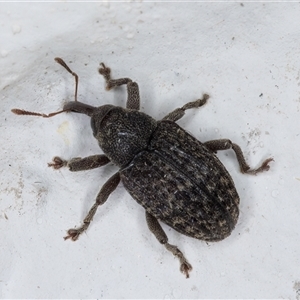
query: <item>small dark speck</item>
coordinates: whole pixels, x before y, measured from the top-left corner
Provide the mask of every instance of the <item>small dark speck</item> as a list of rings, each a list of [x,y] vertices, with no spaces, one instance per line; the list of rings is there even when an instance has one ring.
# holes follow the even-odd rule
[[[11,164],[8,165],[11,167]]]
[[[232,37],[232,40],[235,40],[235,37]]]
[[[242,3],[240,3],[240,6],[244,7],[244,4]]]
[[[275,87],[279,88],[278,85],[275,85]]]
[[[8,218],[5,212],[4,215],[4,216],[7,221],[8,219]]]
[[[263,97],[263,93],[262,92],[259,96],[259,97]]]

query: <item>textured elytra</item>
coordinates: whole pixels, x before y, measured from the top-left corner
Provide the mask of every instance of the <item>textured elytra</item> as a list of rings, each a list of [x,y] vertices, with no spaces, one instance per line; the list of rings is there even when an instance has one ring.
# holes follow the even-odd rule
[[[268,158],[257,169],[251,169],[245,160],[241,148],[227,139],[207,141],[203,144],[174,123],[184,116],[186,110],[203,106],[207,101],[209,96],[205,94],[203,98],[190,102],[166,115],[161,121],[156,121],[151,117],[140,111],[139,85],[128,78],[111,79],[110,70],[102,62],[99,72],[105,78],[107,90],[126,83],[128,95],[126,109],[106,104],[97,108],[77,101],[78,76],[67,65],[61,58],[54,59],[75,77],[75,101],[70,101],[64,105],[63,110],[48,114],[32,112],[18,109],[11,110],[16,114],[41,116],[48,118],[63,112],[73,112],[85,114],[91,118],[91,126],[93,133],[104,153],[83,158],[77,157],[67,160],[55,156],[52,162],[47,165],[56,169],[68,167],[70,171],[83,171],[103,166],[111,162],[121,169],[108,179],[99,192],[94,203],[80,227],[68,230],[68,235],[64,238],[75,241],[89,226],[99,206],[103,205],[122,179],[125,187],[135,200],[145,208],[145,217],[149,229],[166,249],[179,259],[181,272],[188,278],[192,267],[183,254],[177,247],[168,243],[168,238],[158,221],[160,220],[179,232],[188,236],[207,241],[219,241],[228,236],[235,227],[239,213],[239,197],[231,177],[223,165],[215,155],[218,150],[232,149],[235,153],[242,173],[253,174],[269,170],[269,163],[274,159]]]
[[[236,224],[239,213],[239,197],[231,177],[225,168],[213,152],[173,122],[167,121],[160,121],[157,126],[149,142],[148,148],[138,154],[128,166],[120,170],[121,178],[124,186],[134,199],[140,204],[153,216],[183,234],[207,241],[215,241],[222,240],[230,234]]]

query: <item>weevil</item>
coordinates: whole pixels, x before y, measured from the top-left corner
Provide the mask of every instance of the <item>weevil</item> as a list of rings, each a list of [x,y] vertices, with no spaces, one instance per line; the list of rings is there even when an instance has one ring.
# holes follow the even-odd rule
[[[219,241],[229,236],[234,228],[238,220],[240,199],[231,176],[216,155],[217,151],[231,149],[235,152],[240,169],[242,173],[253,174],[269,170],[269,164],[273,159],[268,157],[257,169],[251,169],[247,163],[240,147],[228,139],[213,140],[202,143],[175,123],[184,116],[186,110],[203,106],[210,97],[206,94],[200,99],[188,103],[181,107],[174,110],[158,121],[140,111],[140,101],[138,84],[129,78],[112,79],[110,69],[104,63],[100,64],[99,73],[104,77],[107,90],[123,85],[127,87],[127,97],[126,108],[105,104],[99,107],[95,107],[77,101],[78,77],[60,57],[54,59],[75,77],[75,100],[66,103],[61,111],[48,114],[31,112],[14,108],[12,112],[21,115],[33,115],[45,117],[51,117],[63,112],[73,112],[85,114],[90,117],[91,126],[93,134],[104,154],[66,160],[56,156],[48,166],[58,170],[62,167],[68,167],[70,171],[82,171],[100,167],[109,163],[116,165],[119,169],[102,187],[94,203],[80,227],[68,230],[65,239],[76,241],[81,234],[88,228],[97,210],[98,206],[103,205],[121,181],[128,192],[137,202],[144,207],[147,225],[158,241],[166,247],[180,262],[180,271],[188,278],[192,267],[182,252],[177,246],[169,244],[167,235],[162,228],[159,221],[163,222],[180,233],[190,237],[209,242]]]

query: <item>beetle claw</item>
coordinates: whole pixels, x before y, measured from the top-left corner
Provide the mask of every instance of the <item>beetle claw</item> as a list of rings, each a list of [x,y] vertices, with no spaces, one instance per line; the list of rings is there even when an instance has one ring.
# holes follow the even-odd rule
[[[166,249],[173,253],[173,255],[179,259],[180,263],[180,271],[187,277],[185,278],[189,278],[189,273],[192,269],[192,266],[187,260],[184,256],[182,252],[177,248],[177,246],[172,245],[168,243],[165,243],[165,245]]]
[[[53,167],[55,169],[60,169],[60,168],[65,166],[67,165],[67,161],[62,159],[59,157],[54,157],[52,161],[53,161],[52,163],[48,163],[48,167]]]
[[[80,230],[76,229],[69,229],[67,233],[69,234],[63,238],[65,239],[63,240],[71,239],[72,241],[76,241],[78,238],[81,232]]]
[[[101,66],[98,71],[99,71],[100,74],[105,78],[107,86],[106,84],[106,90],[110,90],[112,87],[109,82],[111,78],[110,76],[111,70],[108,66],[107,68],[104,63],[101,63],[100,66]]]
[[[186,261],[182,263],[180,267],[180,271],[187,277],[185,278],[189,278],[189,272],[192,271],[192,266]]]
[[[109,67],[106,67],[104,63],[99,64],[101,65],[101,68],[99,68],[99,73],[104,76],[109,76],[111,71]]]
[[[261,167],[260,167],[262,171],[267,171],[271,168],[270,167],[268,164],[272,161],[274,161],[274,160],[273,158],[268,158],[270,159],[266,159],[263,163]]]
[[[267,159],[263,162],[259,168],[253,170],[249,170],[247,173],[255,175],[258,173],[265,171],[268,171],[270,168],[269,163],[275,160],[273,158],[269,158]]]

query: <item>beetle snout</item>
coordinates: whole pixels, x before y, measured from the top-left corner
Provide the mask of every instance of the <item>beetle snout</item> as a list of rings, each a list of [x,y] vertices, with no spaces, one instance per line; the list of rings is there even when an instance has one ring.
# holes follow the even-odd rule
[[[63,109],[67,111],[70,111],[78,113],[82,113],[87,115],[91,117],[95,109],[95,107],[91,106],[81,102],[75,101],[69,101],[71,102],[67,102],[64,106]]]

